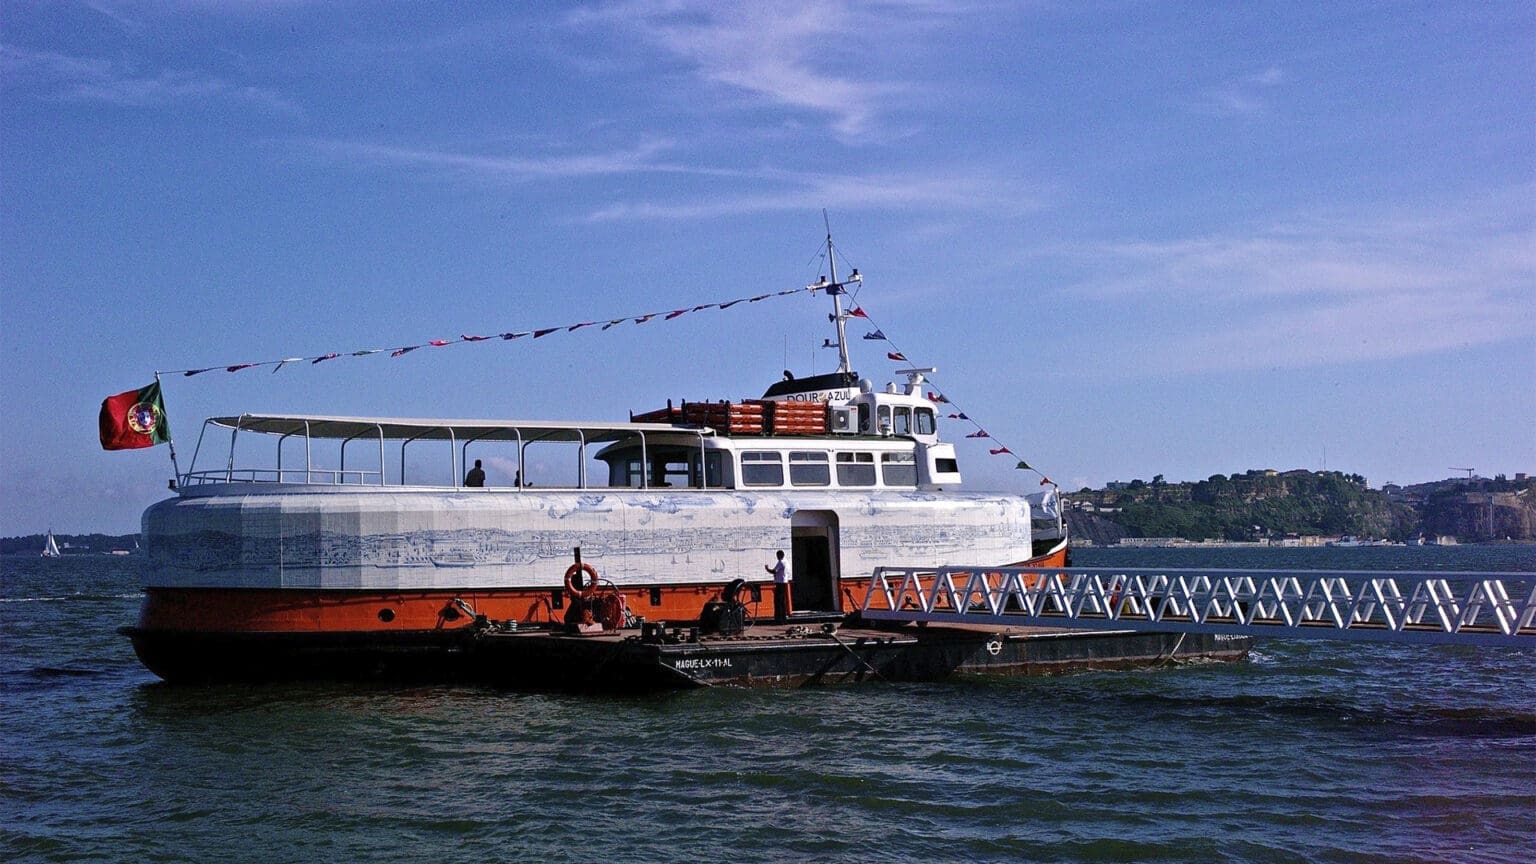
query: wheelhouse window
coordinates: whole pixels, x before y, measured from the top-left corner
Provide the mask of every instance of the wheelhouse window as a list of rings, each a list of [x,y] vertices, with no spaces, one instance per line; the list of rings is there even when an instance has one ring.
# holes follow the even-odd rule
[[[812,451],[792,451],[789,455],[791,485],[800,486],[826,486],[830,484],[830,472],[827,453]]]
[[[746,451],[741,454],[741,477],[743,486],[782,486],[784,479],[782,457],[780,453],[771,451]]]
[[[915,486],[917,482],[917,474],[914,454],[908,453],[888,453],[882,454],[881,461],[883,483],[887,486]]]
[[[911,434],[911,409],[904,406],[899,406],[894,409],[894,415],[893,434],[898,435],[907,435]]]
[[[936,416],[934,410],[927,408],[917,408],[915,414],[915,430],[917,435],[932,435],[936,433]]]
[[[837,481],[840,486],[874,486],[876,482],[876,473],[873,453],[863,452],[840,452],[836,454]]]

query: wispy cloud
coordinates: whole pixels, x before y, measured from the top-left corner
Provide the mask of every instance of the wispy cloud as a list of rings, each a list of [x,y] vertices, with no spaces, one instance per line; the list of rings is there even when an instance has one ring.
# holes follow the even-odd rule
[[[44,99],[106,103],[122,107],[157,107],[190,102],[204,102],[216,99],[244,101],[283,113],[297,113],[296,107],[275,91],[265,88],[237,84],[216,76],[179,70],[165,70],[147,73],[120,62],[5,45],[0,47],[0,77],[7,89],[29,91]]]
[[[913,87],[907,82],[873,79],[857,73],[858,65],[834,72],[829,59],[838,55],[837,47],[856,34],[861,41],[877,41],[936,13],[921,4],[886,4],[877,8],[827,0],[788,4],[727,4],[681,0],[628,0],[574,13],[567,19],[575,26],[605,26],[632,34],[671,57],[685,61],[701,80],[780,105],[826,117],[833,132],[848,140],[870,131],[893,102],[911,94]]]
[[[1271,109],[1268,97],[1271,90],[1285,83],[1286,77],[1285,71],[1278,67],[1270,67],[1251,74],[1208,88],[1193,96],[1189,101],[1189,108],[1195,112],[1222,117],[1232,117],[1261,114]]]
[[[1300,367],[1413,356],[1536,336],[1536,206],[1536,191],[1528,186],[1429,213],[1301,218],[1264,228],[1169,241],[1110,244],[1083,252],[1102,263],[1094,285],[1082,289],[1087,296],[1128,309],[1145,308],[1158,322],[1156,333],[1127,347],[1123,368],[1153,373]]]
[[[590,215],[590,221],[613,221],[639,219],[685,220],[805,209],[819,202],[835,202],[840,209],[877,208],[886,211],[917,209],[933,211],[987,211],[997,215],[1027,212],[1044,206],[1041,196],[1015,181],[984,169],[920,173],[828,175],[777,171],[755,172],[758,191],[738,188],[724,193],[698,195],[687,200],[618,202],[596,210]],[[762,192],[762,184],[775,187]]]
[[[737,172],[662,160],[662,156],[675,148],[675,143],[664,139],[648,140],[629,148],[574,154],[537,154],[485,155],[438,149],[405,147],[350,141],[299,139],[286,142],[313,153],[346,161],[352,164],[361,162],[378,166],[401,166],[471,177],[479,181],[502,183],[650,173],[671,173],[705,175],[733,175]]]
[[[949,168],[936,171],[916,169],[895,173],[834,174],[793,171],[768,167],[732,168],[687,161],[678,142],[668,139],[649,139],[631,147],[580,153],[512,153],[490,154],[334,140],[291,139],[278,142],[347,165],[405,169],[488,185],[654,174],[675,174],[725,182],[705,185],[690,193],[657,192],[655,197],[597,205],[586,214],[586,222],[609,222],[642,219],[686,220],[804,209],[816,202],[836,201],[843,208],[916,209],[965,212],[981,210],[1002,215],[1029,212],[1044,206],[1042,193],[1025,182],[986,167]]]

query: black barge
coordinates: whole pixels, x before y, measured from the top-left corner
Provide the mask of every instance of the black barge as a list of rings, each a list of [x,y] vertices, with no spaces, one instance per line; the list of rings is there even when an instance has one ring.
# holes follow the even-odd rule
[[[788,687],[880,681],[930,681],[963,674],[1056,674],[1092,670],[1149,668],[1190,661],[1227,662],[1244,659],[1253,639],[1219,635],[966,625],[877,627],[837,621],[809,621],[778,625],[753,625],[730,635],[701,633],[697,626],[644,625],[640,631],[611,631],[587,636],[558,631],[482,631],[465,648],[464,659],[472,678],[497,686],[530,690],[641,691],[717,686]]]

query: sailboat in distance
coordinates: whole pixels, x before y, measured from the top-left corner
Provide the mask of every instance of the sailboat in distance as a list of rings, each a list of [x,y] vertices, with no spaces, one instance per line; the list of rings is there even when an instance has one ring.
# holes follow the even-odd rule
[[[49,558],[54,558],[61,557],[61,552],[53,534],[50,528],[47,534],[45,544],[40,557]]]

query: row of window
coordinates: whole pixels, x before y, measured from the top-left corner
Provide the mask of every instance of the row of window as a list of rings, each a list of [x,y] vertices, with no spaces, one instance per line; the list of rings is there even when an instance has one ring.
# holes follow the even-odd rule
[[[835,462],[829,460],[829,454],[821,451],[789,451],[788,456],[789,485],[808,487],[831,486],[832,466],[836,467],[837,486],[877,486],[875,454],[867,452],[837,452]],[[741,455],[741,481],[743,486],[783,486],[785,481],[784,454],[776,451],[744,451]],[[914,454],[909,452],[880,453],[879,476],[885,486],[914,486],[918,483]]]
[[[883,404],[878,406],[878,428],[871,429],[870,404],[863,403],[858,406],[859,428],[861,432],[869,434],[879,433],[883,434],[888,433],[900,436],[914,434],[927,436],[936,434],[936,415],[932,409],[925,407],[911,408],[904,406],[892,406]]]

